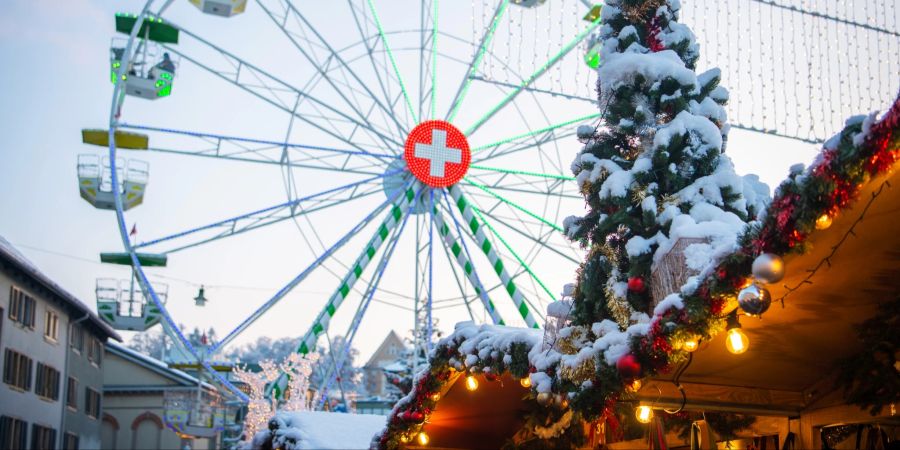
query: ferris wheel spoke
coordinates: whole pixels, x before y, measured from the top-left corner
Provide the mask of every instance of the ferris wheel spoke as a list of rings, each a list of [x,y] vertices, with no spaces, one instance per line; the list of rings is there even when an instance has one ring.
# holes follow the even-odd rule
[[[394,154],[373,152],[365,150],[353,150],[278,141],[233,136],[184,130],[138,125],[125,123],[121,123],[118,128],[125,129],[159,132],[174,135],[188,136],[208,140],[232,142],[242,144],[257,144],[271,146],[268,148],[288,148],[317,151],[347,155],[363,156],[368,157],[375,158],[379,160],[392,160],[400,158]]]
[[[419,54],[418,89],[419,96],[418,117],[436,119],[434,109],[436,75],[437,29],[437,14],[438,0],[422,0],[420,7],[419,45],[418,50]],[[425,110],[427,102],[429,106],[428,112]],[[428,18],[431,22],[429,29]]]
[[[358,188],[392,174],[388,173],[323,191],[279,204],[201,226],[138,244],[133,248],[145,248],[165,242],[183,238],[200,232],[214,230],[223,230],[218,234],[212,237],[184,245],[166,252],[170,253],[228,237],[286,220],[301,214],[305,214],[335,206],[344,204],[349,201],[371,195],[381,191],[381,186],[377,185],[361,192]],[[314,206],[305,208],[299,213],[297,207],[305,202],[313,202]],[[323,198],[319,198],[330,194],[337,194]]]
[[[572,181],[576,179],[574,177],[556,174],[534,172],[530,171],[525,171],[477,165],[470,165],[468,168],[511,175],[536,177]]]
[[[523,294],[505,268],[502,260],[485,232],[484,221],[473,204],[466,198],[458,184],[449,187],[449,192],[461,214],[465,222],[469,224],[470,234],[488,258],[495,272],[500,279],[514,303],[519,313],[530,328],[540,328],[536,320],[535,320]]]
[[[343,345],[340,351],[341,355],[339,364],[335,364],[335,370],[328,374],[324,378],[323,388],[321,391],[324,395],[319,396],[324,401],[327,397],[327,393],[334,381],[336,376],[340,374],[346,360],[348,360],[349,352],[363,318],[373,300],[374,295],[378,288],[388,264],[391,259],[397,244],[405,228],[411,214],[412,204],[411,204],[399,228],[395,229],[388,243],[387,248],[377,266],[376,271],[376,275],[370,279],[362,300],[344,336],[348,336]]]
[[[182,33],[188,36],[222,56],[231,66],[234,72],[229,72],[213,68],[181,50],[184,46],[177,47],[169,45],[163,45],[166,50],[237,86],[280,109],[293,115],[299,119],[349,145],[359,148],[357,144],[340,134],[328,129],[311,118],[294,110],[292,106],[302,100],[314,106],[328,111],[339,119],[371,133],[383,142],[390,142],[394,145],[400,145],[390,137],[376,129],[370,124],[356,120],[325,102],[305,91],[287,83],[225,50],[184,29],[179,27]],[[245,82],[242,74],[256,78],[261,85],[254,85]],[[286,103],[283,98],[275,95],[278,91],[290,94],[291,104]],[[329,123],[334,121],[326,119]]]
[[[556,97],[585,102],[595,105],[598,99],[568,94],[564,92],[546,89],[542,89],[533,87],[523,87],[522,91],[530,93],[548,95],[551,97]],[[473,75],[471,78],[472,81],[477,81],[481,83],[490,84],[502,88],[517,88],[520,86],[515,84],[491,79],[489,79],[483,76]]]
[[[477,159],[473,158],[473,164],[477,164],[500,157],[528,150],[535,148],[540,149],[545,145],[552,144],[564,138],[567,138],[575,135],[575,131],[568,131],[560,132],[557,130],[553,130],[540,135],[531,136],[526,142],[511,142],[490,147],[482,147],[481,150],[491,149],[488,152]]]
[[[573,49],[592,31],[600,24],[601,17],[597,17],[587,28],[583,30],[573,39],[565,45],[562,49],[543,64],[519,85],[518,85],[486,113],[473,123],[464,133],[466,136],[470,136],[476,132],[482,125],[490,119],[505,106],[511,102],[526,88],[545,73]]]
[[[398,203],[405,204],[407,196],[398,191],[372,211],[334,244],[319,255],[316,260],[283,287],[270,299],[263,304],[224,338],[211,348],[209,354],[213,355],[223,348],[288,294],[310,274],[319,267],[338,250],[361,231],[379,214],[391,205],[392,213],[388,216],[393,218],[393,210],[397,208]],[[384,226],[383,223],[379,233]]]
[[[450,258],[449,252],[448,259],[452,259],[458,264],[475,291],[495,325],[505,325],[504,321],[486,292],[476,271],[463,236],[460,225],[449,206],[446,191],[442,188],[441,195],[456,229],[456,235],[451,234],[451,230],[437,207],[433,208],[432,213],[437,224],[437,228],[445,243],[444,247],[453,253],[454,258]],[[460,291],[463,292],[462,285]]]
[[[464,284],[461,280],[456,267],[455,261],[450,252],[451,252],[447,245],[442,245],[441,247],[448,261],[455,282],[459,290],[462,303],[466,308],[471,320],[477,322],[468,297]],[[432,310],[442,309],[445,306],[441,305],[441,306],[432,307]],[[446,307],[452,307],[457,305],[451,305]],[[439,304],[439,301],[434,302]]]
[[[554,124],[535,130],[519,134],[488,144],[474,147],[471,152],[474,154],[489,149],[495,149],[500,146],[518,140],[535,136],[546,133],[549,136],[556,136],[551,131],[577,123],[592,120],[601,116],[601,113],[593,113]]]
[[[433,299],[433,279],[434,257],[433,246],[434,248],[434,215],[429,213],[428,236],[428,276],[426,314],[426,330],[425,341],[427,350],[431,351],[433,347],[432,339],[433,331],[433,319],[432,315]],[[434,206],[434,189],[429,190],[430,203],[429,210],[433,210]]]
[[[538,283],[552,300],[553,294],[537,276],[530,267],[507,242],[502,236],[483,216],[479,208],[473,207],[476,216],[480,219],[481,223],[489,229],[496,239],[500,241],[503,245],[513,256],[520,266],[519,272],[512,277],[514,279],[520,276],[523,271],[532,277],[532,279]],[[541,308],[535,306],[527,297],[523,296],[523,300],[533,309],[541,320],[545,320],[545,317],[540,313]]]
[[[534,189],[534,184],[525,182],[520,185],[524,187],[515,187],[507,184],[503,185],[490,186],[490,189],[494,190],[512,192],[525,194],[552,195],[556,197],[576,200],[580,199],[583,200],[583,197],[575,194],[568,194],[561,192],[555,192],[554,188],[562,183],[564,181],[560,180],[550,184],[546,190],[538,190]],[[474,187],[479,187],[476,185],[481,183],[474,183],[470,180],[464,179],[458,183],[464,185],[470,185]]]
[[[362,21],[353,0],[347,0],[354,22],[365,49],[365,55],[359,58],[367,58],[370,62],[371,68],[379,87],[385,102],[388,102],[388,109],[386,113],[396,121],[396,116],[394,107],[396,103],[391,101],[391,97],[385,78],[391,78],[386,67],[384,66],[385,79],[382,75],[382,71],[378,66],[378,62],[374,55],[375,47],[379,41],[379,34],[372,35],[365,30],[365,13],[360,13],[363,15]],[[401,134],[405,134],[406,127],[398,123],[398,130]]]
[[[437,119],[436,112],[437,71],[437,55],[438,17],[438,12],[439,0],[433,0],[431,47],[431,71],[430,104],[431,110],[430,119]]]
[[[388,56],[392,66],[402,92],[407,106],[414,123],[418,123],[418,117],[413,107],[410,97],[403,81],[403,78],[387,40],[385,33],[374,5],[373,0],[366,0],[376,26],[384,48]]]
[[[499,215],[495,213],[482,210],[481,213],[499,223],[510,230],[557,254],[575,264],[581,264],[580,260],[570,255],[565,254],[562,251],[547,243],[547,238],[551,236],[556,231],[550,230],[541,237],[536,237],[522,230],[521,226],[517,226],[511,223]]]
[[[485,54],[496,31],[498,25],[508,5],[509,0],[501,0],[501,1],[494,13],[490,25],[483,36],[466,71],[462,81],[451,103],[446,119],[449,123],[453,121],[467,93],[473,77],[478,71]]]
[[[466,181],[470,184],[480,189],[505,204],[520,211],[533,218],[560,232],[564,231],[561,227],[551,221],[544,218],[539,215],[508,199],[493,191],[485,185],[476,182],[467,177],[466,176]]]
[[[376,268],[375,276],[370,277],[364,290],[361,294],[361,300],[345,333],[342,335],[346,337],[343,345],[339,351],[339,359],[333,364],[329,366],[329,370],[323,378],[319,393],[321,391],[319,407],[324,402],[334,380],[334,375],[339,374],[348,355],[357,331],[375,293],[398,240],[406,224],[409,215],[407,215],[399,227],[392,230],[387,246],[387,250],[383,252]],[[332,352],[331,342],[328,349]],[[326,339],[328,334],[326,329]]]
[[[421,191],[421,186],[415,187],[418,183],[414,181],[413,185],[407,185],[401,195],[395,200],[388,214],[353,265],[351,270],[345,275],[338,288],[332,295],[321,312],[317,316],[312,326],[301,339],[300,345],[294,351],[304,355],[314,350],[319,336],[327,330],[331,319],[344,301],[352,288],[390,233],[401,222],[405,223],[415,199]],[[272,394],[277,398],[281,396],[287,381],[284,374],[279,377],[267,390],[267,395]]]
[[[349,74],[356,82],[358,88],[360,88],[366,93],[366,97],[370,100],[384,112],[386,117],[392,118],[398,133],[402,133],[403,128],[391,110],[389,110],[362,80],[355,70],[351,69],[345,60],[324,38],[320,33],[290,0],[278,1],[284,8],[284,17],[276,17],[272,8],[265,6],[265,0],[256,0],[260,6],[310,64],[318,70],[322,76],[363,121],[367,121],[368,114],[364,114],[357,104],[353,102],[344,94],[344,90],[335,84],[336,79],[327,75],[322,61],[318,61],[299,41],[302,35],[313,46],[326,50],[328,54],[327,59],[337,61],[343,75]],[[300,29],[294,30],[288,28],[291,23]],[[314,42],[308,37],[310,34],[316,38]],[[348,85],[347,90],[355,89]]]

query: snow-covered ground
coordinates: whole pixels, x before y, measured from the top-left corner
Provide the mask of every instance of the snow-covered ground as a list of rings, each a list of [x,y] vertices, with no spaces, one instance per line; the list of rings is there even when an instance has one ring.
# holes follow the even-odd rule
[[[264,448],[264,444],[271,439],[275,442],[272,448],[283,448],[287,450],[326,449],[339,449],[343,450],[360,449],[368,449],[373,436],[384,428],[387,417],[376,415],[337,413],[316,411],[280,412],[273,419],[278,425],[274,431],[266,430],[259,432],[253,439],[251,448],[256,449]]]

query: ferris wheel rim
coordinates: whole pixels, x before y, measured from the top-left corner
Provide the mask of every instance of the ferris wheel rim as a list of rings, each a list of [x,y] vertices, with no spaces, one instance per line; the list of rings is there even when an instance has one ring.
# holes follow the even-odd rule
[[[118,177],[116,163],[116,155],[117,151],[115,133],[118,129],[118,121],[125,98],[123,78],[126,74],[133,45],[141,26],[150,13],[150,8],[155,0],[147,0],[132,29],[123,56],[123,61],[117,73],[117,81],[114,86],[109,118],[108,142],[113,196],[119,233],[123,244],[130,257],[133,271],[137,276],[141,290],[145,296],[149,296],[160,312],[163,319],[162,325],[166,334],[175,334],[175,342],[179,343],[183,349],[187,350],[210,375],[217,382],[233,395],[245,402],[249,398],[241,391],[213,369],[209,362],[202,358],[178,328],[171,315],[147,278],[144,272],[136,250],[131,244],[125,221],[122,195],[118,187]],[[172,2],[168,0],[163,6],[162,11]]]
[[[140,248],[140,246],[136,247],[130,245],[130,242],[126,234],[124,234],[124,226],[120,226],[120,234],[123,234],[123,242],[131,255],[132,255],[132,258],[136,260],[136,256],[137,248]],[[144,278],[143,284],[146,284],[147,290],[150,291],[152,297],[155,297],[152,286],[143,274],[143,270],[139,263],[135,266],[137,270],[139,270]],[[118,118],[113,119],[111,115],[111,122],[110,133],[114,133],[112,132],[120,127],[125,128],[129,126],[129,124],[120,124],[117,119]],[[120,206],[121,201],[119,200],[117,203],[117,214],[121,223],[124,223],[124,213]],[[113,160],[112,164],[115,164],[114,160],[115,152],[115,146],[114,139],[110,139],[111,156]],[[145,10],[141,15],[141,17],[145,17],[148,13],[145,11],[149,9],[149,5],[153,3],[154,0],[148,0]],[[534,145],[525,148],[540,147],[541,143],[539,142]],[[546,115],[541,107],[539,103],[537,103],[539,109],[541,109],[542,113],[546,119]],[[446,200],[446,192],[442,190],[441,194]],[[167,310],[164,315],[169,317],[171,321],[171,317]],[[493,156],[482,159],[486,161],[493,158]],[[559,138],[551,139],[551,143],[557,141]],[[533,97],[535,96],[535,92],[528,92]],[[133,40],[133,35],[129,41],[129,46]],[[115,97],[119,95],[114,95],[114,106],[116,103]],[[452,215],[453,212],[451,208],[448,212]],[[465,40],[452,36],[453,37],[458,39],[463,42]],[[118,90],[120,83],[116,85],[116,90]],[[395,31],[394,33],[398,33],[403,31]],[[442,36],[443,35],[448,33],[441,32]],[[113,166],[113,172],[115,172],[115,166]],[[117,199],[119,197],[118,192],[116,195]],[[465,80],[464,82],[469,82],[469,80]],[[463,238],[464,234],[459,236]],[[535,245],[541,245],[539,242]],[[495,288],[499,287],[499,285],[493,287]],[[533,134],[530,134],[529,137],[533,136]],[[119,106],[121,106],[121,102],[119,102]],[[458,102],[457,104],[453,106],[458,106]],[[433,197],[433,190],[431,194]],[[439,55],[437,52],[434,54]],[[435,57],[435,61],[438,59]],[[534,309],[539,311],[537,308]],[[448,110],[448,115],[450,112]],[[198,355],[193,355],[196,357]],[[557,154],[558,157],[558,151]],[[446,246],[445,249],[446,252]]]

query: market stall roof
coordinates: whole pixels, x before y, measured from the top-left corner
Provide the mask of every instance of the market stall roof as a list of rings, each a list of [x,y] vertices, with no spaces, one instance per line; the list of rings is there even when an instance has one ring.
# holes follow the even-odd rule
[[[831,227],[814,233],[809,237],[810,251],[801,255],[790,255],[785,258],[787,270],[784,281],[768,287],[774,300],[770,309],[762,318],[742,317],[741,324],[750,341],[749,351],[738,356],[727,352],[724,345],[725,333],[721,333],[694,353],[692,364],[681,378],[686,390],[688,403],[702,409],[744,410],[748,412],[792,415],[808,407],[834,391],[834,364],[841,358],[863,351],[853,326],[875,315],[878,304],[892,299],[900,293],[900,236],[897,232],[900,221],[900,175],[893,173],[873,180],[863,187],[856,202],[835,218]],[[641,394],[642,400],[673,406],[681,403],[681,398],[671,383],[659,381],[645,387]]]

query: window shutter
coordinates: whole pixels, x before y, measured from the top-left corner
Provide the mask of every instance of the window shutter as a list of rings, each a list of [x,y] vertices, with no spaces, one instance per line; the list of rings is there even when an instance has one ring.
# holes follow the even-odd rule
[[[27,391],[31,390],[32,366],[32,362],[30,358],[24,357],[24,355],[22,356],[23,362],[22,360],[23,364],[26,368],[26,373],[27,371],[25,382],[25,390]]]

